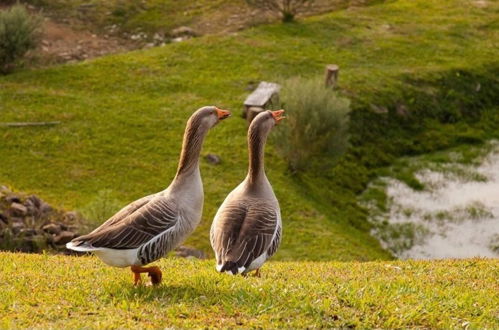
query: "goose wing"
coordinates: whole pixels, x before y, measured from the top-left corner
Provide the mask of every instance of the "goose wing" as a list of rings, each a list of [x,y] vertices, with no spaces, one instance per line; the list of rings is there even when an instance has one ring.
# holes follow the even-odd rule
[[[159,235],[166,233],[174,227],[178,219],[178,213],[176,205],[172,200],[160,195],[145,197],[129,205],[129,209],[125,208],[112,217],[102,225],[89,234],[75,238],[72,242],[74,246],[78,246],[82,245],[89,248],[133,249],[140,247]]]
[[[251,201],[229,203],[221,212],[216,225],[211,234],[212,245],[221,264],[221,271],[230,271],[235,274],[246,268],[257,258],[272,248],[273,242],[276,245],[272,252],[276,251],[278,243],[275,239],[279,226],[278,215],[279,211],[274,205],[260,200],[249,200]]]

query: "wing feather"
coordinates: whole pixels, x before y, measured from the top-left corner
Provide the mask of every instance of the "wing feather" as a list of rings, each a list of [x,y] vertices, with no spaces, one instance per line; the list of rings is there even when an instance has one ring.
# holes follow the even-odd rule
[[[132,203],[130,206],[123,209],[91,233],[87,235],[81,236],[72,241],[76,243],[85,244],[96,248],[100,247],[116,249],[131,249],[138,248],[176,225],[178,218],[178,214],[176,206],[174,202],[160,195],[154,196],[149,196]],[[134,207],[130,207],[133,203]]]
[[[218,257],[223,264],[230,262],[234,264],[238,267],[248,267],[253,261],[272,247],[274,235],[278,226],[278,217],[274,206],[269,203],[266,203],[259,200],[248,200],[229,203],[221,212],[216,224],[211,233],[212,245]],[[277,249],[278,242],[275,248]]]

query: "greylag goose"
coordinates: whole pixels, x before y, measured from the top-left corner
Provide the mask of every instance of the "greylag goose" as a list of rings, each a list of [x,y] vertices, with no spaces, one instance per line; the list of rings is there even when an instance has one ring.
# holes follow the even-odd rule
[[[248,132],[249,166],[248,174],[242,183],[233,190],[226,198],[217,212],[211,227],[210,236],[211,244],[216,256],[216,271],[244,275],[255,269],[255,275],[260,276],[259,269],[267,259],[275,253],[280,243],[282,223],[279,204],[265,173],[264,166],[264,149],[267,137],[273,127],[282,119],[283,110],[265,111],[256,116],[251,123]]]
[[[134,285],[141,283],[141,273],[147,273],[151,278],[152,284],[159,284],[162,279],[162,273],[158,267],[142,267],[160,258],[183,242],[199,223],[201,218],[204,198],[202,182],[199,167],[199,157],[204,138],[210,128],[229,116],[230,112],[211,106],[198,109],[188,120],[184,134],[181,154],[176,175],[170,185],[163,191],[139,199],[126,206],[100,226],[89,234],[78,237],[74,239],[66,245],[68,249],[79,251],[90,251],[94,253],[106,264],[117,267],[130,267],[134,275]]]

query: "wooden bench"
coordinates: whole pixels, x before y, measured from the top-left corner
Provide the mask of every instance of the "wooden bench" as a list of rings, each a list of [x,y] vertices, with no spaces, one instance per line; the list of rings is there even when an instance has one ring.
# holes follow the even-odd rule
[[[247,119],[249,124],[257,114],[265,110],[270,107],[279,103],[279,93],[281,86],[275,83],[268,82],[262,81],[254,91],[248,96],[244,102],[244,106],[243,117]]]

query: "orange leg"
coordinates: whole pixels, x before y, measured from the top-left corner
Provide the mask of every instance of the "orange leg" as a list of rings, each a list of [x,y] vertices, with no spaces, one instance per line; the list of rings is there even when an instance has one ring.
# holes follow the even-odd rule
[[[148,273],[148,275],[151,279],[151,283],[154,285],[158,285],[161,283],[162,279],[162,273],[160,269],[156,266],[148,267],[135,266],[131,266],[131,269],[134,274],[134,285],[137,285],[141,283],[141,273]]]
[[[260,269],[258,269],[260,268],[256,269],[254,274],[252,275],[255,277],[256,277],[260,278],[261,276]]]

